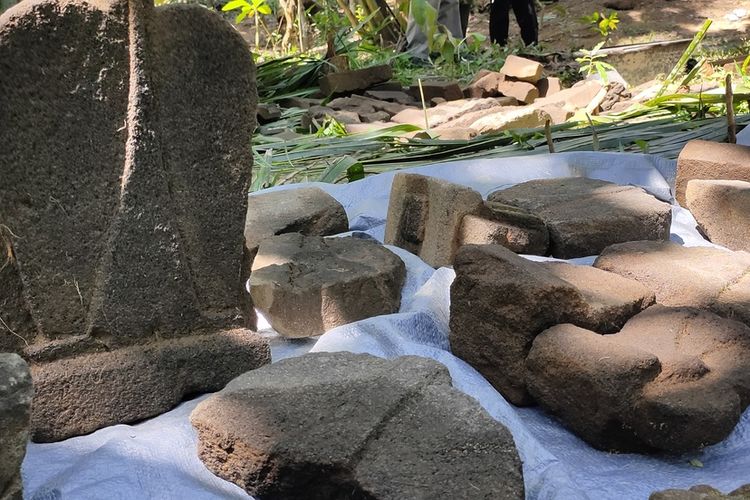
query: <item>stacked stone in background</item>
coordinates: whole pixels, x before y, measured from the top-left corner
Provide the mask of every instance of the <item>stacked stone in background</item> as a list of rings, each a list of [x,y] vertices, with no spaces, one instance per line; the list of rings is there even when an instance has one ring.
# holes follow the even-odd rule
[[[30,410],[33,394],[31,375],[28,367],[20,356],[10,353],[0,353],[0,500],[22,500],[22,485],[20,471],[25,454],[29,433]]]
[[[0,17],[0,178],[0,220],[9,230],[14,260],[1,271],[5,286],[0,288],[0,314],[16,335],[1,334],[2,347],[19,353],[30,362],[35,388],[31,423],[33,440],[50,441],[90,432],[106,425],[139,420],[168,410],[186,394],[219,389],[234,376],[270,362],[268,343],[242,326],[254,324],[254,311],[241,281],[244,220],[252,157],[249,139],[255,125],[255,89],[253,61],[240,36],[216,14],[198,6],[176,5],[156,9],[149,2],[116,0],[95,3],[46,1],[21,3]]]

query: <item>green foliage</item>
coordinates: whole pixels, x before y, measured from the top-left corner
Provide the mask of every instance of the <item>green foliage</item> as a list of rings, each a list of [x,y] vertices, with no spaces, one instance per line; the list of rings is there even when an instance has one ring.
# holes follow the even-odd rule
[[[257,16],[257,14],[269,15],[273,12],[265,0],[250,0],[250,3],[246,0],[231,0],[222,7],[222,11],[225,12],[236,10],[240,10],[235,19],[235,23],[239,23],[248,16]]]
[[[595,46],[592,50],[582,50],[583,56],[575,59],[580,65],[579,72],[587,76],[597,73],[604,84],[608,83],[607,71],[616,69],[610,64],[601,60],[607,57],[606,53],[601,52],[602,46],[606,42],[602,41]]]
[[[590,27],[594,32],[598,32],[603,37],[608,37],[612,32],[617,30],[620,21],[617,12],[613,11],[609,13],[596,11],[590,15],[584,16],[580,19],[584,24],[591,25]]]

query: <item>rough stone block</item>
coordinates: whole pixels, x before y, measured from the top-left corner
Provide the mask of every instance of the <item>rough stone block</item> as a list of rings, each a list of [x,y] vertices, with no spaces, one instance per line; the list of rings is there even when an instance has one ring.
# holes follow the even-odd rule
[[[529,405],[534,401],[527,389],[525,361],[534,338],[545,329],[561,323],[588,325],[603,333],[619,327],[631,316],[650,304],[652,299],[648,291],[636,283],[623,285],[617,276],[586,269],[548,268],[541,264],[529,261],[498,245],[466,245],[460,248],[454,263],[456,277],[451,286],[450,319],[450,343],[452,352],[478,370],[507,400],[517,405]]]
[[[254,312],[241,281],[244,219],[252,158],[249,138],[255,126],[256,96],[253,61],[241,36],[219,16],[198,6],[176,5],[154,8],[150,2],[117,0],[97,2],[43,0],[18,4],[0,17],[0,178],[0,220],[9,230],[14,260],[0,272],[8,279],[0,289],[0,314],[24,341],[11,347],[30,362],[36,386],[31,435],[61,439],[120,421],[120,407],[128,407],[128,421],[144,419],[171,408],[184,393],[176,396],[177,389],[146,396],[126,364],[118,375],[125,386],[117,395],[96,389],[98,361],[128,348],[144,349],[142,363],[167,384],[174,384],[185,368],[165,358],[173,342],[194,340],[207,365],[229,365],[235,369],[212,372],[186,389],[190,393],[216,388],[243,371],[268,361],[267,344],[246,330],[244,344],[254,355],[235,360],[237,349],[219,332],[255,324]],[[72,425],[61,424],[52,407],[77,417]]]
[[[543,221],[534,215],[516,207],[489,202],[485,204],[486,208],[481,215],[466,215],[463,219],[461,227],[461,244],[496,244],[501,245],[517,253],[542,255],[546,255],[549,241],[548,231]]]
[[[390,80],[393,74],[392,68],[388,65],[379,65],[357,70],[335,73],[330,73],[322,77],[319,82],[320,90],[326,95],[334,95],[366,90],[372,86]]]
[[[33,394],[32,381],[28,366],[19,355],[11,353],[0,353],[0,500],[22,500],[22,483],[20,471],[25,454],[29,433],[30,410]]]
[[[506,77],[501,73],[485,71],[485,73],[470,84],[467,89],[468,93],[467,97],[478,98],[495,97],[501,95],[500,88],[501,84],[505,82]]]
[[[262,240],[252,267],[250,279],[250,291],[255,304],[277,332],[286,337],[296,338],[320,335],[332,328],[373,316],[397,312],[400,306],[401,292],[406,273],[403,261],[388,249],[374,242],[355,238],[328,238],[289,233]]]
[[[583,178],[560,178],[529,181],[488,195],[488,200],[520,207],[540,217],[545,223],[550,233],[550,251],[553,256],[565,259],[599,254],[605,247],[615,243],[640,240],[665,240],[669,238],[671,219],[671,205],[658,200],[640,188],[632,186],[623,186],[599,180]]]
[[[387,220],[384,239],[385,243],[401,247],[422,258],[425,262],[434,267],[447,266],[451,265],[460,244],[460,230],[463,217],[468,214],[479,214],[483,209],[483,200],[479,193],[467,187],[445,181],[416,174],[399,173],[394,177],[390,195]]]
[[[532,104],[539,96],[539,90],[531,83],[520,81],[514,81],[506,79],[499,82],[497,88],[500,96],[512,97],[525,104]]]
[[[704,180],[694,179],[687,182],[686,199],[687,206],[695,218],[702,233],[707,236],[710,241],[733,250],[741,250],[750,251],[750,182],[727,180]]]
[[[687,143],[679,155],[677,164],[676,185],[675,197],[681,206],[686,206],[686,193],[688,182],[693,179],[736,180],[750,182],[750,147],[734,144],[721,143],[699,140],[694,140]]]
[[[672,307],[691,307],[707,309],[721,316],[738,320],[750,325],[750,254],[743,252],[733,252],[707,247],[684,247],[672,242],[636,241],[607,247],[596,260],[594,266],[640,282],[655,293],[657,302]]]
[[[725,319],[706,311],[684,308],[673,309],[656,305],[630,319],[619,333],[604,336],[569,325],[556,326],[536,337],[526,363],[529,390],[544,408],[560,417],[564,423],[585,440],[599,449],[632,452],[666,451],[673,454],[696,450],[724,439],[732,431],[750,400],[750,328],[739,322]]]
[[[556,77],[545,77],[536,82],[536,85],[539,90],[539,96],[544,97],[551,96],[558,93],[558,92],[562,91],[562,87],[560,79]]]
[[[529,106],[515,107],[517,106],[506,106],[506,107],[473,113],[443,125],[438,128],[462,125],[469,126],[478,130],[482,133],[489,133],[507,130],[526,128],[537,128],[545,125],[546,116],[539,111]]]
[[[301,187],[296,189],[256,193],[248,197],[248,207],[245,225],[245,241],[248,252],[254,256],[261,242],[270,237],[281,234],[294,232],[312,236],[326,236],[347,232],[349,228],[348,217],[342,205],[334,198],[318,187]]]
[[[524,488],[520,460],[509,431],[484,411],[476,401],[453,388],[447,368],[431,359],[407,356],[392,361],[344,352],[311,354],[283,360],[235,379],[222,391],[197,406],[190,418],[199,435],[198,454],[211,471],[243,488],[249,494],[266,499],[311,500],[350,499],[387,500],[444,498],[461,499],[524,499]]]
[[[513,78],[530,83],[536,83],[541,79],[543,71],[543,66],[541,63],[517,56],[513,55],[509,55],[506,59],[504,64],[500,71],[502,73]]]
[[[420,93],[419,85],[412,85],[409,89],[409,93],[418,103],[421,102],[423,93],[425,102],[429,102],[432,98],[441,97],[448,101],[460,100],[464,97],[460,85],[455,81],[428,80],[422,82],[422,92]]]

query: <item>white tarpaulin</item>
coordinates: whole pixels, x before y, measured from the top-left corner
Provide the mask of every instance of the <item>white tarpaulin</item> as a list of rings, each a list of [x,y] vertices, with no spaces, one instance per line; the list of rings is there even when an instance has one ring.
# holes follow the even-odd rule
[[[604,453],[591,448],[538,408],[516,408],[505,401],[476,371],[450,353],[448,341],[449,288],[455,273],[450,268],[432,269],[416,257],[400,249],[389,247],[405,261],[408,273],[398,314],[375,317],[335,329],[316,339],[285,341],[269,331],[274,361],[312,351],[352,351],[390,358],[408,354],[434,358],[449,368],[455,387],[476,398],[492,416],[510,428],[521,456],[528,499],[646,499],[654,490],[708,483],[726,492],[750,481],[750,411],[745,412],[738,426],[724,442],[685,456],[652,456]],[[22,470],[26,499],[215,499],[250,498],[239,488],[210,474],[196,455],[196,436],[187,418],[200,399],[184,403],[172,411],[139,424],[113,426],[85,436],[50,444],[30,444]],[[674,162],[647,155],[608,153],[572,153],[518,158],[470,160],[416,168],[409,170],[473,187],[484,195],[506,186],[536,178],[582,176],[641,186],[664,200],[670,200],[675,168]],[[393,172],[345,185],[318,185],[339,200],[348,212],[351,231],[368,233],[381,241]],[[673,207],[672,240],[685,245],[710,245],[695,231],[695,221],[685,209]],[[574,259],[575,263],[590,264],[594,258]]]

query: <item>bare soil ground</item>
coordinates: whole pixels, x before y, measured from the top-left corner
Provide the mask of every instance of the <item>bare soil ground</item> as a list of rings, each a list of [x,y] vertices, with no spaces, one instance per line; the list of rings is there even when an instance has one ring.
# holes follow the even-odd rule
[[[617,30],[611,34],[609,45],[616,45],[687,38],[692,38],[707,18],[714,20],[708,35],[715,45],[736,45],[750,38],[750,0],[709,0],[701,1],[679,0],[635,0],[635,9],[617,12],[620,22]],[[540,20],[540,44],[545,51],[562,52],[593,47],[602,37],[582,21],[582,17],[597,11],[613,11],[605,6],[605,0],[590,1],[582,0],[561,0],[551,3],[544,2],[544,8],[538,13]],[[477,32],[488,36],[489,26],[489,9],[483,9],[488,0],[475,0],[476,5],[469,22],[469,32]],[[511,15],[511,40],[520,40],[518,27]],[[731,13],[740,14],[745,11],[744,18]]]

